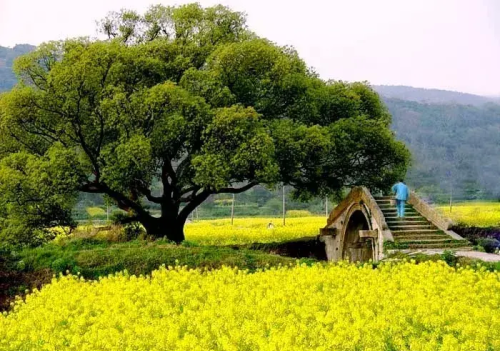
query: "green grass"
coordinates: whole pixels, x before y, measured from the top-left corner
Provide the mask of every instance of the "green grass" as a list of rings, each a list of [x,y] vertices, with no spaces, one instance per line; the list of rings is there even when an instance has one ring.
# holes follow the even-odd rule
[[[481,270],[496,271],[500,272],[500,262],[487,262],[472,258],[456,256],[454,252],[450,251],[445,251],[441,254],[437,254],[431,255],[420,253],[409,254],[400,252],[396,252],[389,255],[383,260],[388,261],[400,261],[405,260],[409,261],[412,260],[419,263],[430,261],[445,261],[449,266],[457,268],[462,267],[470,267],[475,270]]]
[[[95,279],[101,276],[124,270],[132,274],[147,274],[161,265],[185,265],[191,268],[200,267],[210,269],[219,268],[224,265],[231,266],[252,270],[280,264],[295,264],[297,259],[270,254],[261,251],[246,249],[235,249],[228,247],[198,246],[188,242],[182,245],[176,245],[161,241],[154,242],[136,241],[125,243],[108,243],[103,241],[89,240],[75,240],[60,244],[49,244],[41,247],[23,250],[14,254],[10,264],[13,269],[28,272],[50,269],[55,273],[66,272],[79,273],[86,278]],[[308,259],[301,261],[310,262],[314,260]]]

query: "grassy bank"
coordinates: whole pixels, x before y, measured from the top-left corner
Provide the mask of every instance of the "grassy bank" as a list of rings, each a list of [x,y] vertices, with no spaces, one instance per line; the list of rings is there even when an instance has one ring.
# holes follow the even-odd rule
[[[226,265],[252,271],[269,266],[295,264],[297,259],[282,256],[248,248],[239,248],[208,246],[199,246],[189,242],[182,245],[175,245],[162,241],[153,242],[141,241],[135,241],[124,243],[112,243],[104,241],[86,239],[84,240],[69,240],[58,244],[52,243],[40,247],[20,250],[5,251],[0,254],[0,310],[8,308],[9,302],[15,295],[24,294],[27,289],[38,288],[49,282],[54,274],[65,273],[80,274],[87,279],[95,279],[117,272],[127,270],[130,274],[139,275],[145,275],[163,265],[169,266],[184,265],[190,268],[216,269]],[[314,262],[314,259],[304,259],[300,262]]]
[[[185,245],[176,245],[161,241],[154,242],[140,241],[134,241],[126,243],[109,243],[100,241],[84,240],[79,240],[57,245],[51,244],[38,248],[26,249],[14,254],[13,269],[29,272],[45,269],[50,269],[55,273],[65,272],[78,273],[87,278],[94,279],[100,276],[124,270],[136,275],[149,273],[163,264],[167,265],[185,265],[191,268],[219,268],[224,265],[229,266],[237,266],[243,269],[255,270],[269,265],[286,264],[296,262],[292,258],[284,257],[250,249],[233,249],[229,247],[201,246],[191,246],[188,241]]]
[[[500,272],[500,262],[485,262],[474,258],[457,256],[451,251],[445,251],[444,253],[431,255],[420,253],[409,254],[400,252],[396,252],[388,255],[383,261],[394,261],[399,262],[404,261],[413,262],[417,264],[421,264],[427,262],[435,262],[444,261],[449,266],[457,269],[461,268],[468,267],[474,270],[477,270],[493,272],[497,271]]]
[[[270,266],[294,264],[298,260],[292,257],[313,257],[325,260],[324,251],[319,249],[316,241],[295,243],[296,238],[315,237],[327,220],[323,217],[304,217],[300,218],[287,218],[285,227],[278,218],[237,218],[232,225],[228,219],[199,221],[187,224],[185,229],[187,241],[180,245],[174,245],[166,241],[160,240],[154,242],[143,240],[120,242],[125,239],[122,229],[112,226],[105,228],[95,228],[91,225],[81,226],[68,238],[61,232],[59,237],[52,242],[37,248],[28,248],[20,250],[6,250],[0,254],[0,306],[17,294],[24,294],[26,289],[40,287],[51,280],[53,274],[66,273],[79,274],[88,279],[96,279],[103,276],[125,270],[134,275],[145,275],[163,265],[169,266],[184,265],[190,268],[216,269],[226,265],[252,271]],[[314,262],[315,258],[305,258],[301,262]],[[318,251],[323,254],[320,258]]]

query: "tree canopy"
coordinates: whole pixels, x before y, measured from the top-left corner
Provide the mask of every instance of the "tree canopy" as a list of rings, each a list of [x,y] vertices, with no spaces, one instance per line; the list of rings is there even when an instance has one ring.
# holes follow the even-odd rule
[[[151,236],[164,237],[179,242],[184,239],[183,226],[189,214],[211,194],[242,192],[258,184],[271,185],[281,183],[292,186],[299,198],[335,193],[346,187],[362,184],[375,189],[384,189],[405,172],[409,154],[404,145],[396,140],[389,128],[392,119],[377,94],[365,83],[325,82],[309,69],[293,48],[278,46],[251,33],[246,26],[244,15],[222,6],[205,8],[193,4],[177,7],[152,6],[144,16],[127,10],[111,14],[100,23],[107,40],[80,39],[42,44],[36,51],[17,60],[14,68],[22,81],[11,91],[0,97],[0,133],[2,140],[0,152],[0,187],[11,190],[0,194],[3,207],[1,227],[3,233],[12,233],[19,218],[29,208],[35,227],[68,223],[69,210],[78,192],[103,193],[129,214],[127,221],[139,221]],[[161,205],[161,217],[153,217],[143,199]],[[162,186],[158,191],[150,186],[159,180]]]

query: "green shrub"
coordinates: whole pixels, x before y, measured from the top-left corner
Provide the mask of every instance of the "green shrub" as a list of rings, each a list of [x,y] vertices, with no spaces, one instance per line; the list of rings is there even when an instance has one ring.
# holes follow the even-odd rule
[[[76,270],[77,265],[75,260],[73,257],[69,256],[65,256],[55,259],[52,263],[50,268],[54,271],[54,272],[59,273],[68,271],[72,273],[77,273],[77,268]]]
[[[473,250],[480,252],[486,252],[483,246],[479,245],[477,245],[473,247]]]
[[[500,241],[496,239],[492,238],[484,238],[478,240],[478,245],[482,246],[487,253],[494,253],[496,249],[500,247]]]
[[[441,256],[441,257],[447,264],[451,266],[455,266],[457,262],[458,259],[454,252],[449,250],[445,250]]]
[[[295,264],[296,259],[266,253],[261,251],[246,249],[234,249],[226,247],[196,246],[186,243],[182,245],[177,245],[161,240],[150,242],[138,240],[124,243],[112,243],[90,239],[83,240],[73,240],[61,245],[48,244],[37,248],[28,248],[21,251],[11,259],[15,262],[13,266],[17,271],[34,272],[50,268],[55,274],[68,271],[74,274],[79,272],[86,278],[94,278],[127,269],[132,274],[146,274],[164,264],[173,266],[177,264],[186,265],[191,268],[219,268],[223,266],[238,266],[239,268],[252,270],[280,264]],[[315,260],[307,259],[299,262],[309,262]]]
[[[124,225],[123,229],[125,236],[125,240],[127,241],[134,240],[142,236],[146,233],[144,229],[140,223],[135,222],[128,224]]]

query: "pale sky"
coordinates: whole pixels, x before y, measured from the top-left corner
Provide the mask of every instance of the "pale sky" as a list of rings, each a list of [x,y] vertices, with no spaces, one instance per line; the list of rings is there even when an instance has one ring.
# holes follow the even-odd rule
[[[249,29],[281,45],[291,45],[295,47],[303,59],[319,73],[322,78],[351,81],[366,80],[373,84],[401,85],[452,90],[485,95],[500,95],[500,0],[306,0],[200,0],[201,5],[208,6],[220,3],[235,10],[247,12]],[[18,43],[38,44],[45,41],[78,36],[96,36],[95,21],[104,17],[110,11],[125,8],[143,11],[153,4],[175,5],[194,1],[136,0],[0,0],[0,46],[11,46]]]

